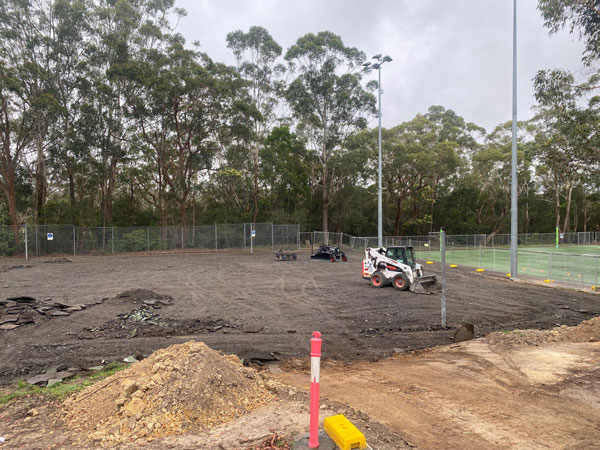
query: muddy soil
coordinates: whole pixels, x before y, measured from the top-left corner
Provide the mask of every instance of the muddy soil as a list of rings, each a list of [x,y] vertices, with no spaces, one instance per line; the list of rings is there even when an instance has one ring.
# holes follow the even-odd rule
[[[69,264],[46,264],[47,258],[28,260],[0,259],[0,301],[10,297],[28,296],[68,305],[94,305],[62,317],[34,317],[34,322],[0,332],[0,383],[5,384],[29,374],[36,374],[58,364],[82,368],[98,365],[102,361],[120,360],[129,355],[147,356],[157,349],[179,342],[199,340],[214,348],[260,365],[274,361],[307,356],[311,331],[316,329],[323,332],[323,358],[343,361],[374,360],[396,353],[451,343],[455,329],[463,322],[475,324],[475,336],[481,336],[493,331],[521,328],[548,328],[563,324],[573,325],[600,313],[599,296],[580,292],[512,282],[501,277],[460,268],[449,270],[447,299],[448,329],[440,327],[440,298],[398,291],[391,288],[375,289],[361,278],[361,253],[350,253],[348,263],[310,262],[309,254],[300,252],[297,261],[276,261],[274,253],[250,254],[174,254],[103,257],[71,257]],[[157,298],[119,297],[124,291],[144,289],[173,299],[159,308],[145,303]],[[439,265],[427,266],[429,273],[437,273]],[[144,321],[129,320],[148,314],[152,317]]]

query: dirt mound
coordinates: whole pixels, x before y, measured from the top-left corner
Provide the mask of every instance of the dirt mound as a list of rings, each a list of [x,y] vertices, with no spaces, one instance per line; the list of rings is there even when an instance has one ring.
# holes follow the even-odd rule
[[[490,345],[498,347],[511,347],[531,345],[540,345],[555,342],[595,342],[600,340],[600,317],[596,317],[582,322],[578,326],[570,327],[563,325],[550,330],[538,330],[532,329],[495,332],[491,333],[484,338]]]
[[[202,432],[250,411],[272,399],[273,395],[266,387],[261,377],[252,370],[244,367],[235,355],[224,356],[200,342],[188,342],[159,350],[146,359],[88,388],[65,402],[66,411],[64,418],[68,425],[101,445],[109,445],[132,438],[165,436],[187,432]]]
[[[59,258],[55,258],[44,261],[45,263],[60,264],[71,263],[72,261],[72,260],[66,257],[57,257]]]
[[[587,320],[576,326],[567,328],[564,334],[567,341],[574,342],[595,342],[600,340],[600,317],[597,317]]]
[[[131,289],[121,293],[116,296],[122,299],[126,299],[135,303],[140,302],[150,302],[168,304],[172,303],[172,297],[156,293],[150,290],[144,289]]]

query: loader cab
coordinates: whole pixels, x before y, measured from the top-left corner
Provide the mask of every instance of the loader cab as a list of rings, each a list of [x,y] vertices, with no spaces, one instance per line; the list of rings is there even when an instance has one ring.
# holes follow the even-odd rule
[[[385,256],[409,266],[414,269],[416,263],[415,262],[413,247],[388,247]]]

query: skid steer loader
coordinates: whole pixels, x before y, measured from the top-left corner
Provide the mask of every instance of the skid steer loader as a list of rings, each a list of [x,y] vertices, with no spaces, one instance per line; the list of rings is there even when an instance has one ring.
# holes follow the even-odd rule
[[[390,284],[396,289],[401,290],[409,290],[416,293],[430,294],[439,292],[440,287],[435,276],[424,276],[423,271],[423,266],[415,262],[414,256],[413,247],[397,246],[398,247],[378,248],[369,248],[365,249],[365,258],[363,261],[363,270],[362,275],[364,279],[370,280],[372,286],[379,288],[384,286]]]

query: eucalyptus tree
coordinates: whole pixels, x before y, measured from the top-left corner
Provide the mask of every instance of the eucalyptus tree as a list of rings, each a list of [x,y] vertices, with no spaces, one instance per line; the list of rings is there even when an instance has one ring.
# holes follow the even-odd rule
[[[228,48],[232,50],[236,60],[238,69],[241,75],[248,83],[248,91],[253,105],[258,113],[252,122],[251,157],[251,167],[253,182],[253,216],[252,221],[256,222],[259,209],[259,197],[260,193],[259,184],[259,167],[260,153],[264,146],[264,142],[277,120],[276,109],[281,100],[280,96],[283,85],[282,76],[285,71],[285,66],[276,62],[282,53],[282,48],[264,27],[252,26],[247,33],[239,30],[228,33],[226,40]]]
[[[597,96],[592,96],[586,106],[585,97],[594,91],[599,77],[595,74],[585,83],[577,84],[573,75],[567,71],[556,69],[557,70],[539,71],[534,80],[535,96],[539,103],[535,120],[538,126],[537,147],[538,171],[547,187],[553,189],[555,200],[555,215],[556,227],[560,227],[561,197],[565,198],[565,210],[562,227],[563,232],[569,231],[573,191],[584,182],[592,169],[600,164],[600,154],[598,150],[600,135],[600,125]]]
[[[494,235],[508,228],[508,222],[510,210],[511,164],[512,141],[511,122],[507,122],[498,126],[486,137],[484,142],[472,156],[472,170],[468,176],[470,182],[474,183],[478,191],[475,203],[475,218],[480,230],[487,230],[490,239]],[[518,194],[521,198],[523,194],[527,192],[532,180],[532,155],[531,150],[534,127],[525,122],[519,122],[517,130],[519,143],[517,157],[518,184]],[[525,216],[528,221],[528,202],[525,208]]]
[[[155,193],[151,194],[163,224],[168,220],[167,200],[178,207],[180,224],[186,225],[189,201],[199,177],[207,176],[214,167],[215,158],[221,151],[241,134],[246,133],[248,116],[251,110],[243,100],[243,83],[234,69],[215,63],[206,55],[184,48],[182,38],[175,35],[169,38],[170,43],[164,52],[154,52],[152,57],[131,71],[132,79],[136,84],[135,93],[129,100],[130,115],[136,126],[136,139],[133,143],[139,152],[140,158],[150,165],[156,185]]]
[[[57,102],[53,94],[51,82],[52,75],[51,66],[53,30],[52,25],[52,5],[50,0],[25,1],[5,0],[0,3],[0,58],[3,68],[2,77],[10,76],[13,80],[10,99],[6,95],[3,97],[13,118],[27,116],[27,140],[22,140],[17,159],[35,181],[35,199],[33,203],[33,215],[36,223],[46,201],[47,183],[45,160],[45,153],[54,136],[52,126],[59,111]],[[11,130],[15,131],[16,122],[13,122]],[[15,199],[7,199],[8,203],[13,204]],[[7,180],[12,180],[12,176],[7,174]]]
[[[308,206],[310,202],[310,192],[309,188],[311,168],[314,166],[314,162],[300,138],[286,126],[274,128],[265,140],[261,161],[260,173],[261,179],[269,189],[265,202],[269,205],[272,221],[286,221],[292,216],[296,222],[304,222],[309,213]]]
[[[600,58],[600,3],[596,0],[538,0],[538,8],[541,12],[545,22],[545,26],[550,29],[550,34],[555,33],[564,28],[568,28],[571,33],[577,32],[585,44],[585,50],[583,59],[585,63],[589,65]]]
[[[285,96],[298,122],[297,127],[298,132],[305,140],[309,148],[317,152],[320,166],[320,181],[322,192],[322,231],[328,231],[328,209],[332,199],[330,181],[330,160],[335,153],[341,150],[346,139],[358,130],[366,128],[369,118],[375,114],[375,97],[363,87],[362,78],[366,72],[361,66],[366,58],[364,53],[355,48],[345,46],[340,36],[327,31],[316,34],[309,33],[300,38],[287,50],[285,57],[294,73],[295,78],[288,87]]]

